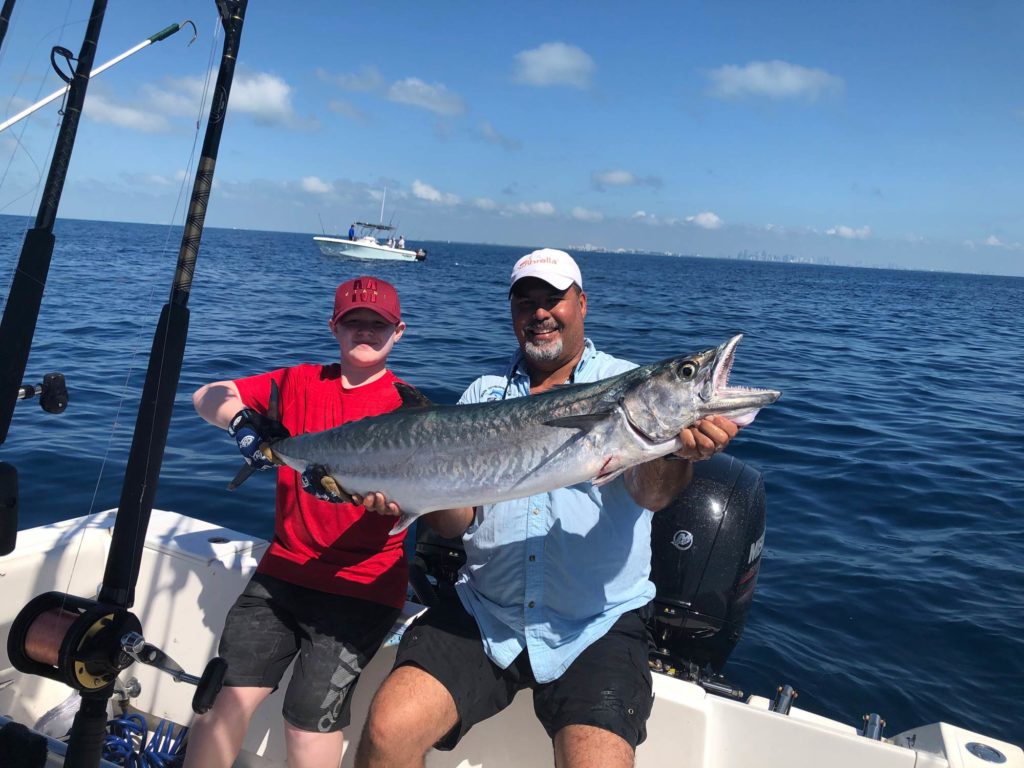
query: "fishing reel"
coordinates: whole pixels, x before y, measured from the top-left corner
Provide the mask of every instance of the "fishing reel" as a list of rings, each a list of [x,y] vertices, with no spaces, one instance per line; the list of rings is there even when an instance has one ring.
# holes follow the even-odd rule
[[[152,666],[171,675],[175,681],[197,685],[191,708],[198,714],[203,714],[211,708],[222,686],[228,662],[216,656],[207,665],[201,677],[190,675],[160,649],[146,642],[141,634],[142,626],[135,615],[124,609],[99,603],[93,600],[57,592],[49,592],[34,598],[19,613],[12,624],[8,639],[8,655],[13,666],[21,672],[45,677],[65,684],[84,694],[110,695],[119,673],[135,662]]]
[[[41,408],[47,413],[62,413],[68,405],[68,393],[64,375],[58,372],[45,374],[41,383],[33,385],[25,384],[19,387],[17,394],[17,400],[26,400],[38,395]]]

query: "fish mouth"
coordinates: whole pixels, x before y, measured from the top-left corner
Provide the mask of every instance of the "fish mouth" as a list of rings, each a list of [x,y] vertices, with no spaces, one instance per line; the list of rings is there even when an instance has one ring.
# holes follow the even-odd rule
[[[779,391],[761,388],[729,386],[729,378],[735,358],[735,351],[742,338],[742,334],[737,334],[715,350],[711,372],[701,391],[702,410],[705,415],[722,414],[740,426],[745,426],[753,421],[759,409],[775,402],[782,395]]]

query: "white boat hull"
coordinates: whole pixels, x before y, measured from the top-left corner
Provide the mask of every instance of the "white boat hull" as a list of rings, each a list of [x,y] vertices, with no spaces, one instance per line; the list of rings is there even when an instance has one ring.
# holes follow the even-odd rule
[[[339,256],[345,256],[362,259],[412,261],[423,260],[421,252],[391,247],[385,245],[326,236],[314,236],[314,240],[324,255]]]
[[[769,711],[769,700],[756,696],[743,703],[708,694],[697,685],[658,674],[654,676],[655,705],[648,725],[648,740],[636,751],[638,768],[751,768],[955,768],[985,765],[966,750],[971,742],[984,744],[1004,754],[1003,768],[1024,768],[1024,753],[1018,747],[942,723],[926,726],[878,742],[858,735],[855,728],[794,707],[787,716]],[[191,673],[198,674],[216,650],[216,641],[226,613],[268,545],[262,540],[178,514],[154,510],[142,560],[135,610],[147,641],[159,647]],[[101,579],[113,522],[112,511],[20,532],[16,552],[0,559],[0,587],[5,597],[0,616],[0,713],[32,727],[45,712],[67,699],[71,689],[50,679],[16,673],[6,655],[6,640],[15,614],[30,598],[53,589],[92,598]],[[521,693],[508,710],[473,728],[454,752],[430,752],[426,764],[434,768],[514,768],[552,765],[551,744],[534,716],[529,691]],[[194,688],[138,663],[121,674],[138,678],[142,693],[130,703],[155,717],[187,725],[193,717],[190,706]],[[280,711],[287,678],[256,714],[236,766],[283,766],[285,756]],[[354,698],[343,766],[353,765],[354,751],[371,697],[392,666],[398,637],[421,607],[409,602],[393,633],[361,678]]]

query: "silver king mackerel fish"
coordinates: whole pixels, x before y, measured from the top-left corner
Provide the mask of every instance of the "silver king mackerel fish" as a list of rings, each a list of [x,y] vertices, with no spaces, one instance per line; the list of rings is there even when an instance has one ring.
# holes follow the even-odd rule
[[[360,495],[381,491],[403,511],[391,533],[403,531],[419,516],[440,509],[479,505],[523,497],[588,482],[600,487],[631,467],[680,449],[680,431],[707,416],[720,413],[741,425],[750,424],[759,409],[777,401],[780,391],[727,386],[735,351],[741,334],[718,347],[649,364],[594,383],[562,386],[535,396],[456,406],[431,405],[413,388],[398,385],[406,408],[345,424],[334,429],[282,439],[264,447],[273,460],[302,473],[308,465],[319,465],[343,490]]]

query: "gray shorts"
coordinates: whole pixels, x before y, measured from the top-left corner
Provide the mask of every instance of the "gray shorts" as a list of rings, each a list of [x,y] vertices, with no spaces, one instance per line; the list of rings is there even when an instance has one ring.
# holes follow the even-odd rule
[[[282,710],[285,720],[297,729],[314,732],[337,732],[349,724],[351,696],[359,675],[376,653],[399,614],[398,609],[373,602],[311,590],[257,572],[227,614],[218,653],[229,662],[225,685],[237,687],[269,687],[276,690],[287,667],[296,660]]]

